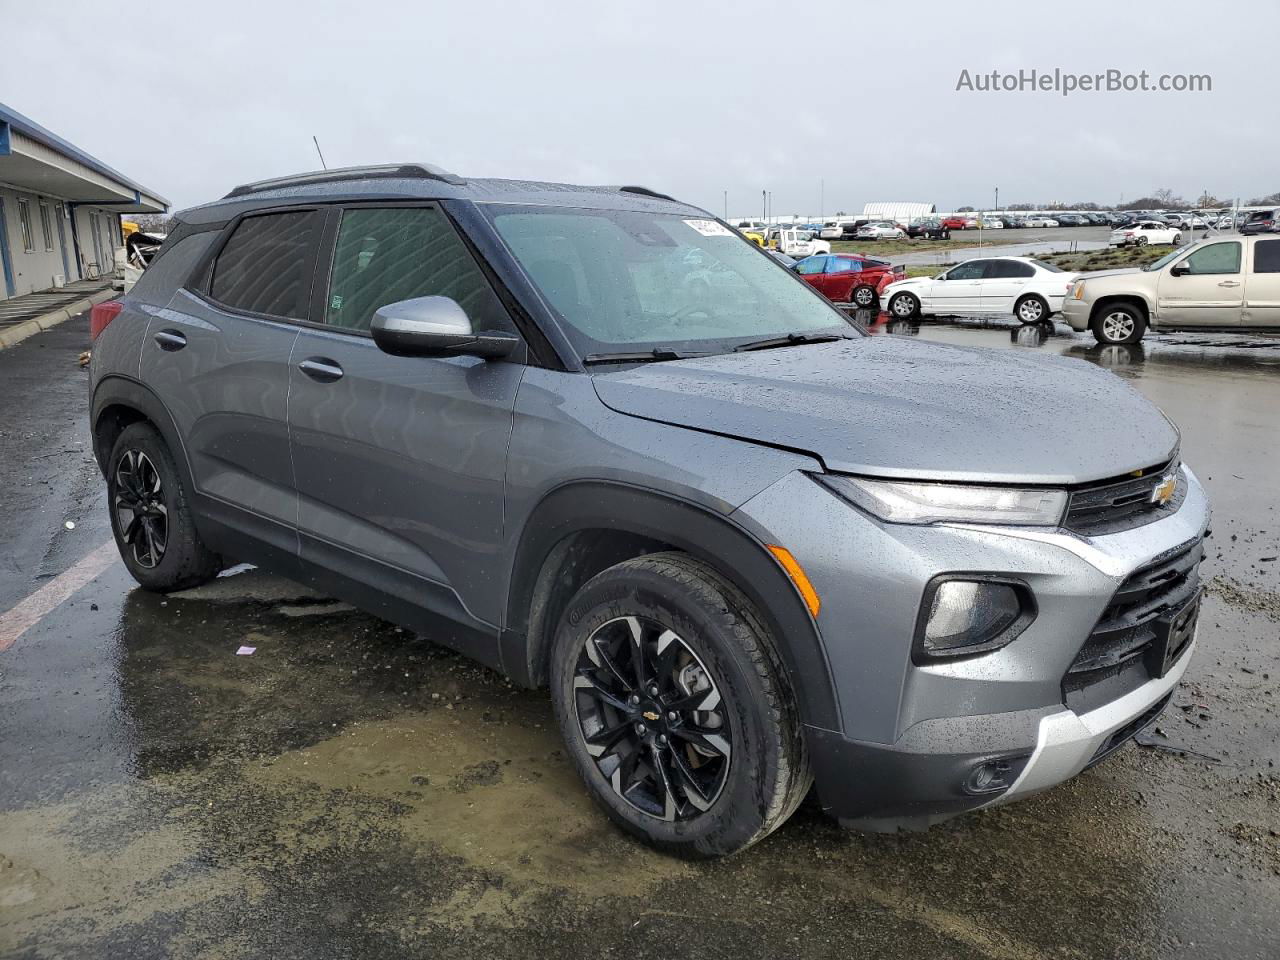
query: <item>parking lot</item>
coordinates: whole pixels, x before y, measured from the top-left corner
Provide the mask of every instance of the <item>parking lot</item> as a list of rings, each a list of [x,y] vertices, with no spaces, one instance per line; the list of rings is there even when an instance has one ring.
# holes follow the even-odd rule
[[[1280,340],[1234,335],[1151,335],[1139,346],[1102,348],[1060,324],[1020,328],[1005,320],[923,323],[864,316],[871,332],[1003,350],[1044,350],[1108,367],[1164,409],[1183,431],[1182,453],[1209,489],[1215,508],[1198,652],[1170,708],[1145,739],[1071,781],[1029,801],[956,819],[927,833],[874,836],[842,832],[810,803],[767,840],[732,859],[702,865],[669,859],[622,836],[594,808],[564,755],[545,693],[523,691],[446,649],[258,571],[229,571],[211,585],[167,598],[139,590],[110,552],[102,485],[89,453],[84,374],[74,364],[87,336],[84,317],[0,353],[0,401],[25,412],[0,434],[0,468],[9,493],[0,546],[9,574],[0,585],[0,612],[69,569],[65,600],[0,616],[0,699],[0,956],[18,958],[533,956],[1088,958],[1274,958],[1280,937],[1280,683],[1280,563],[1275,416],[1280,407]]]

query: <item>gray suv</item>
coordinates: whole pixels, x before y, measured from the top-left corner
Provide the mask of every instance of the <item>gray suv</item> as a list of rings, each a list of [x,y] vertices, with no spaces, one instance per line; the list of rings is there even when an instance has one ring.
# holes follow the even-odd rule
[[[819,295],[713,215],[647,189],[469,179],[420,164],[332,171],[246,185],[185,213],[129,296],[93,314],[91,424],[122,558],[141,585],[160,592],[197,584],[244,560],[300,580],[465,653],[524,686],[548,686],[569,753],[591,792],[614,821],[659,847],[693,857],[733,853],[775,830],[815,785],[820,806],[843,823],[865,829],[916,828],[1046,789],[1105,757],[1165,708],[1194,648],[1207,497],[1180,455],[1175,426],[1118,378],[1082,362],[867,336]]]

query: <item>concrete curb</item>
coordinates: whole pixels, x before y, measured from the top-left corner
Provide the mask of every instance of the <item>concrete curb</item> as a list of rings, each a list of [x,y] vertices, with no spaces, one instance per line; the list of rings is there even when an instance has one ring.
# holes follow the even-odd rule
[[[109,287],[86,298],[74,302],[63,307],[0,330],[0,350],[10,347],[42,331],[62,323],[76,315],[118,295],[117,291]]]

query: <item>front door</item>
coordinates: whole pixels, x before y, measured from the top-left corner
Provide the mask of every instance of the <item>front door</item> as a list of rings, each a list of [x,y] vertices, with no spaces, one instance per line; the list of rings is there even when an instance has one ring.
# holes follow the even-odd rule
[[[933,312],[941,315],[956,314],[970,314],[978,312],[981,306],[981,290],[982,280],[987,260],[974,260],[960,264],[949,271],[941,279],[933,281],[931,297]]]
[[[1280,328],[1280,239],[1259,239],[1252,242],[1250,254],[1250,266],[1245,283],[1246,308],[1243,323],[1248,326]]]
[[[1183,326],[1232,326],[1241,324],[1244,301],[1244,276],[1242,270],[1242,240],[1228,240],[1201,246],[1182,259],[1163,269],[1157,283],[1157,304],[1158,322]]]
[[[474,357],[397,357],[382,352],[368,334],[373,314],[381,306],[430,294],[453,298],[464,308],[476,328],[516,332],[509,316],[443,211],[436,205],[416,206],[354,206],[331,212],[332,266],[314,325],[302,330],[293,353],[289,401],[291,446],[300,500],[298,518],[301,558],[396,600],[440,615],[469,629],[436,637],[484,661],[496,663],[496,627],[502,617],[501,562],[506,451],[511,433],[515,394],[525,369],[522,360],[487,361]]]

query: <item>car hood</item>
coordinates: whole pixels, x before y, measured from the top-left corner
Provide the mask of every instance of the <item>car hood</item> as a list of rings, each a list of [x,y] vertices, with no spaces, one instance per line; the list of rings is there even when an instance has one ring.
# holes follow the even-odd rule
[[[1115,269],[1082,273],[1077,275],[1078,279],[1092,280],[1109,277],[1122,276],[1127,276],[1141,274],[1145,272],[1139,268],[1119,268]]]
[[[1180,441],[1171,421],[1121,379],[1085,361],[1029,352],[959,347],[884,336],[658,363],[592,376],[600,401],[619,413],[808,453],[820,459],[828,470],[875,476],[1040,484],[1078,483],[1116,476],[1167,461]]]

